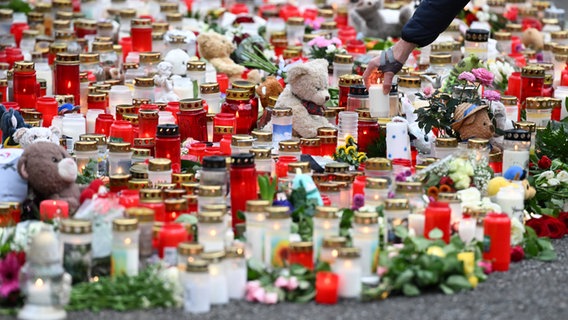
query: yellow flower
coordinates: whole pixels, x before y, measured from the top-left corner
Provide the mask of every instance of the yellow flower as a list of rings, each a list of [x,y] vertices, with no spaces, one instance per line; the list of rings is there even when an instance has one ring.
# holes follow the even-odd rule
[[[462,261],[464,268],[464,274],[469,275],[473,273],[474,271],[475,257],[474,252],[462,252],[458,253],[457,257],[459,261]]]
[[[350,135],[348,135],[345,137],[346,145],[352,145],[356,143],[354,137]]]
[[[366,156],[366,153],[364,152],[358,152],[357,157]]]
[[[477,277],[473,275],[472,275],[468,277],[468,280],[472,287],[474,288],[478,285],[478,281],[479,282]]]
[[[337,147],[337,151],[338,153],[341,152],[346,152],[346,147],[344,145],[340,145],[342,146]]]
[[[433,246],[428,248],[427,253],[429,255],[437,256],[441,258],[443,258],[445,257],[445,253],[441,247],[437,246]]]
[[[356,147],[354,146],[350,146],[346,148],[346,153],[350,155],[356,155],[357,153]]]

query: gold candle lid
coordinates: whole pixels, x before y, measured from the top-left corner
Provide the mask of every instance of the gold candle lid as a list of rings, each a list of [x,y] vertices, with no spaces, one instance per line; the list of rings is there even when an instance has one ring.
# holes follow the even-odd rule
[[[227,205],[218,203],[216,204],[210,204],[204,205],[202,208],[204,209],[201,211],[221,211],[224,215],[227,214],[227,209],[228,211]]]
[[[334,128],[328,127],[321,127],[317,129],[317,136],[332,136],[337,137],[338,133],[338,130]]]
[[[134,81],[134,85],[138,87],[154,87],[154,79],[152,78],[135,78]]]
[[[383,178],[375,178],[367,177],[366,180],[365,184],[365,188],[376,190],[381,190],[388,189],[389,185],[389,181],[387,179]]]
[[[166,211],[170,212],[173,211],[187,211],[188,207],[188,202],[184,199],[173,199],[172,198],[164,200]]]
[[[275,117],[291,117],[292,115],[292,109],[287,107],[283,108],[274,108],[272,112],[272,116]]]
[[[124,142],[111,142],[107,145],[109,146],[109,151],[112,152],[123,152],[121,153],[129,152],[131,151],[131,147],[130,143]]]
[[[529,109],[549,109],[550,107],[550,103],[548,99],[543,97],[529,97],[527,98],[526,99],[526,108]]]
[[[419,194],[423,193],[423,186],[421,182],[397,182],[396,187],[396,193],[403,194]]]
[[[141,18],[137,19],[132,19],[131,22],[131,27],[142,27],[151,26],[152,24],[151,20],[149,19],[144,19]],[[122,15],[122,12],[121,13]]]
[[[370,158],[365,161],[365,170],[382,171],[392,171],[392,164],[390,160],[386,158]]]
[[[76,141],[74,144],[74,150],[77,151],[81,152],[96,151],[98,150],[97,143],[96,141]]]
[[[202,244],[191,242],[185,241],[187,242],[182,242],[178,244],[177,250],[178,254],[185,256],[196,256],[201,254],[204,252],[204,248]]]
[[[140,202],[144,203],[151,202],[162,202],[163,200],[163,193],[161,189],[141,189],[140,192]]]
[[[249,150],[249,154],[250,153],[254,156],[255,160],[262,160],[271,159],[272,155],[271,154],[271,149],[265,148],[253,148]]]
[[[199,214],[197,215],[199,223],[222,223],[224,215],[223,211],[202,211],[197,213]]]
[[[205,72],[206,70],[206,63],[202,61],[189,61],[186,66],[187,71],[194,72]]]
[[[271,202],[267,200],[248,200],[246,203],[246,212],[262,213],[266,212],[266,207],[270,206]]]
[[[251,133],[252,137],[257,141],[262,142],[272,142],[272,132],[263,131],[257,130],[253,130]]]
[[[139,62],[142,63],[156,63],[160,62],[161,57],[161,53],[159,52],[141,52],[139,55]]]
[[[441,148],[457,148],[458,144],[458,142],[456,138],[449,137],[447,138],[437,138],[436,141],[436,147]]]
[[[125,211],[125,216],[128,218],[134,218],[138,220],[140,222],[154,222],[155,217],[155,213],[154,210],[148,208],[142,207],[130,207],[132,208],[127,208]]]
[[[135,148],[133,148],[131,149],[133,153],[132,156],[134,158],[150,158],[151,156],[151,150],[147,149]]]
[[[149,171],[167,171],[171,170],[171,160],[166,158],[157,158],[149,160],[149,164],[148,167]]]
[[[349,164],[340,162],[330,162],[332,163],[327,163],[325,166],[325,171],[326,173],[330,173],[347,172],[349,169]]]
[[[315,218],[324,219],[338,219],[338,213],[339,209],[335,207],[322,206],[318,206],[314,215]]]
[[[220,92],[220,88],[218,83],[216,82],[211,82],[209,83],[204,83],[200,85],[200,93],[203,94],[211,94],[218,93]]]
[[[209,272],[209,265],[207,261],[199,259],[194,259],[196,260],[189,261],[185,267],[185,271],[191,273],[205,273]]]
[[[367,225],[376,224],[378,223],[378,214],[375,212],[355,212],[353,222],[357,224]]]
[[[327,248],[340,248],[344,247],[347,243],[347,239],[345,237],[337,236],[328,236],[323,238],[323,240],[322,247]]]
[[[83,234],[92,233],[92,223],[90,220],[70,219],[62,219],[60,225],[60,232],[67,234]]]
[[[385,202],[385,210],[398,211],[408,210],[409,208],[409,203],[408,199],[387,199]]]
[[[195,182],[185,182],[181,184],[181,187],[185,190],[187,194],[197,194],[197,192],[199,188],[199,183]]]
[[[308,162],[293,162],[288,164],[288,173],[291,173],[296,174],[298,169],[300,172],[305,174],[310,172],[310,163]]]
[[[210,262],[210,263],[214,263],[222,261],[225,258],[226,254],[224,250],[220,250],[222,251],[205,252],[200,255],[200,258]]]
[[[138,229],[138,220],[136,219],[122,218],[118,219],[114,219],[113,222],[113,231],[124,232],[130,231],[134,231]]]
[[[244,258],[245,256],[245,250],[243,247],[235,246],[230,246],[226,251],[226,258]]]
[[[129,180],[128,183],[128,189],[133,190],[139,190],[143,189],[148,188],[149,184],[149,181],[147,180]]]
[[[399,76],[398,85],[399,87],[410,88],[420,88],[421,84],[421,78],[416,76]]]
[[[172,183],[175,183],[181,186],[183,183],[190,182],[194,181],[194,174],[190,173],[173,173],[172,176]]]
[[[449,203],[461,203],[461,201],[458,193],[439,193],[438,196],[437,200],[438,202]]]
[[[198,191],[198,195],[201,197],[221,197],[222,195],[222,190],[221,186],[213,186],[199,185]]]
[[[267,219],[289,219],[290,217],[289,207],[285,206],[269,206],[265,208],[265,209],[267,213]]]
[[[226,99],[230,100],[241,101],[249,101],[250,99],[250,94],[249,90],[237,88],[230,88],[232,89],[227,89],[227,94]]]
[[[202,99],[190,98],[186,98],[188,99],[183,99],[179,101],[179,105],[180,111],[193,111],[203,109],[202,101],[204,101]]]
[[[252,137],[253,136],[241,134],[236,134],[231,137],[231,146],[244,147],[252,147],[253,141],[254,141]]]
[[[468,149],[483,149],[487,148],[489,144],[489,140],[485,139],[477,138],[473,138],[468,140]]]
[[[362,76],[355,74],[347,74],[339,77],[339,85],[342,86],[349,86],[359,84],[363,84],[363,80]]]
[[[545,69],[539,66],[532,65],[528,65],[528,66],[523,67],[521,73],[522,77],[540,78],[544,78],[545,73]]]
[[[360,256],[360,250],[359,248],[349,247],[343,247],[338,249],[338,258],[347,259],[355,258],[359,258]]]
[[[280,141],[279,144],[279,152],[283,153],[292,152],[300,152],[300,141],[298,140],[286,140],[284,141]]]
[[[336,54],[334,57],[334,63],[343,64],[352,64],[353,62],[353,56],[349,54]]]
[[[434,53],[430,55],[430,64],[451,64],[452,57],[451,54],[440,54]]]
[[[311,241],[300,241],[296,242],[290,242],[289,245],[289,250],[296,253],[303,252],[309,252],[313,251],[313,242]]]
[[[318,147],[321,145],[321,141],[319,137],[318,139],[317,137],[315,138],[300,138],[300,144],[301,146],[312,147]]]
[[[515,96],[501,96],[501,102],[505,105],[517,105],[517,97]]]

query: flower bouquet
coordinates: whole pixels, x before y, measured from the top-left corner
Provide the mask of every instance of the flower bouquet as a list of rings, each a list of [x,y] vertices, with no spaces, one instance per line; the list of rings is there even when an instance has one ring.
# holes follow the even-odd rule
[[[336,151],[333,155],[333,159],[337,161],[347,163],[357,168],[359,164],[364,162],[368,159],[364,152],[359,152],[357,144],[352,136],[348,135],[345,140],[347,144],[337,147]]]
[[[336,54],[344,54],[348,52],[342,47],[342,41],[335,37],[331,39],[327,39],[323,36],[319,36],[307,43],[310,48],[309,59],[326,59],[331,67],[333,62]]]
[[[536,190],[536,196],[530,201],[529,206],[535,213],[542,214],[547,214],[555,216],[564,211],[568,211],[568,166],[559,159],[551,160],[548,157],[544,156],[538,160],[536,167],[532,171],[533,176],[529,177],[529,181]]]

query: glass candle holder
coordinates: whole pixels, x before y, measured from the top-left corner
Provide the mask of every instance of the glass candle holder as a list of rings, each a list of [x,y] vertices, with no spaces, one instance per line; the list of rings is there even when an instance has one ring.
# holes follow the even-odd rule
[[[272,158],[271,153],[271,149],[261,148],[253,148],[248,151],[253,155],[255,164],[256,171],[258,175],[272,176],[274,170],[275,164]]]
[[[216,114],[220,112],[221,104],[221,98],[220,91],[218,83],[214,83],[208,82],[210,83],[204,83],[200,85],[200,89],[201,97],[205,102],[207,106],[207,112],[210,114]]]
[[[483,61],[487,60],[488,46],[489,31],[482,29],[469,29],[466,31],[465,42],[465,56],[474,55]]]
[[[340,189],[338,184],[333,182],[325,182],[320,184],[319,183],[318,188],[321,194],[327,196],[332,206],[339,206],[341,202],[340,199]]]
[[[526,104],[525,102],[528,97],[537,97],[542,95],[542,91],[544,83],[545,69],[538,66],[530,65],[523,68],[521,72],[521,84],[520,97],[519,101],[522,108],[526,108]]]
[[[224,195],[222,192],[222,186],[214,186],[198,185],[198,200],[200,211],[205,205],[216,204],[226,204]]]
[[[359,298],[362,287],[361,281],[363,276],[360,254],[360,248],[355,248],[346,247],[344,248],[340,248],[338,252],[338,256],[331,270],[339,276],[339,282],[338,295],[342,298]]]
[[[200,184],[207,186],[217,186],[221,187],[223,194],[226,194],[227,185],[228,181],[228,175],[226,162],[226,158],[222,156],[208,156],[203,158],[202,164],[202,168],[200,172]]]
[[[211,252],[224,250],[226,226],[223,219],[224,213],[221,211],[202,211],[198,213],[198,241],[202,246],[203,244],[204,252]]]
[[[296,160],[299,161],[301,157],[300,141],[298,140],[285,140],[279,142],[278,147],[279,150],[278,153],[281,156],[292,156],[296,157]]]
[[[434,156],[439,159],[443,159],[454,154],[458,149],[458,142],[456,138],[437,138],[435,144],[435,149]]]
[[[389,187],[389,182],[386,178],[381,178],[367,177],[366,179],[364,191],[365,199],[365,205],[372,206],[376,207],[384,203],[384,201],[388,199]]]
[[[292,17],[287,20],[286,29],[287,38],[289,46],[294,46],[301,45],[304,36],[305,30],[304,19],[300,17]]]
[[[134,78],[134,86],[133,99],[147,99],[151,101],[155,101],[155,95],[154,82],[153,78]]]
[[[160,222],[165,222],[166,218],[165,207],[162,196],[162,190],[158,189],[147,189],[140,189],[140,198],[139,203],[140,207],[148,208],[154,211],[155,215],[155,221]]]
[[[317,138],[301,138],[300,141],[301,153],[304,154],[308,154],[314,156],[320,156],[321,154],[321,139],[316,137]]]
[[[401,239],[397,238],[394,232],[394,229],[399,226],[406,225],[408,224],[408,219],[410,212],[409,199],[388,199],[385,201],[384,216],[385,220],[384,221],[383,239],[385,244],[390,243],[397,243],[401,242]]]
[[[177,260],[178,262],[178,270],[182,271],[186,270],[187,264],[195,261],[199,259],[202,252],[203,254],[203,245],[194,242],[190,242],[186,241],[187,242],[182,242],[178,244],[177,250],[178,256]]]
[[[201,99],[184,99],[180,101],[180,110],[177,114],[180,127],[180,136],[182,141],[184,141],[188,138],[192,138],[199,141],[207,141],[206,130],[207,123],[206,112],[203,108]]]
[[[416,98],[416,93],[418,93],[421,87],[421,78],[417,76],[399,76],[398,85],[398,92],[403,94],[406,98],[407,97],[413,104]]]
[[[376,119],[374,118],[358,117],[358,146],[359,152],[366,152],[369,146],[375,144],[378,139],[380,138],[379,125]]]
[[[174,173],[180,172],[181,168],[181,144],[178,125],[173,124],[161,124],[163,125],[158,125],[158,129],[155,142],[155,158],[166,158],[171,160],[172,164],[172,169]]]
[[[153,78],[158,72],[158,68],[157,67],[161,60],[161,56],[160,52],[144,52],[139,54],[139,69],[143,72],[145,77],[149,78]]]
[[[289,242],[289,248],[288,265],[292,265],[296,264],[305,267],[306,269],[313,270],[314,266],[313,251],[313,243],[310,241],[303,241],[299,242]]]
[[[171,183],[172,175],[171,162],[169,159],[161,158],[150,159],[148,165],[148,178],[150,187],[155,187],[159,184],[166,183]]]
[[[14,64],[13,79],[13,93],[14,91],[13,101],[17,102],[22,108],[35,108],[37,99],[38,92],[36,76],[36,72],[34,68],[34,63],[32,62],[19,61]]]
[[[339,218],[337,214],[338,209],[334,207],[325,207],[317,207],[316,210],[313,221],[314,226],[313,229],[313,260],[316,261],[321,260],[322,249],[323,243],[325,238],[332,236],[339,236]]]
[[[180,278],[184,292],[184,312],[188,313],[197,314],[206,313],[210,311],[211,307],[210,293],[213,289],[210,284],[210,280],[208,263],[205,260],[194,260],[186,264],[185,271]]]
[[[152,28],[150,19],[131,19],[130,24],[130,30],[132,45],[132,51],[137,52],[148,52],[152,51]]]
[[[67,136],[68,138],[68,143],[67,147],[70,152],[73,152],[73,143],[80,140],[80,135],[85,134],[86,132],[86,122],[84,117],[80,114],[65,114],[62,121],[62,135]],[[71,142],[69,145],[69,140]]]
[[[271,207],[266,207],[267,215],[264,225],[264,259],[265,265],[271,268],[276,268],[286,266],[286,256],[281,253],[288,250],[291,223],[291,219],[289,213],[289,208],[284,206],[273,206]]]
[[[202,61],[189,61],[187,64],[187,77],[193,82],[194,94],[194,98],[198,98],[200,92],[196,89],[199,89],[201,84],[205,82],[206,67],[206,63]]]
[[[534,122],[537,127],[546,127],[551,120],[552,110],[551,104],[549,98],[539,97],[529,97],[525,100],[526,114],[526,121]]]
[[[339,128],[337,138],[337,146],[346,145],[346,136],[352,136],[356,142],[358,139],[358,116],[357,112],[347,111],[343,111],[339,113],[339,119],[338,124]]]
[[[339,249],[347,246],[347,240],[345,237],[337,236],[328,236],[323,238],[320,252],[319,257],[319,261],[326,262],[332,267],[338,257]]]
[[[74,284],[82,282],[89,282],[91,277],[92,251],[92,222],[88,220],[66,219],[62,219],[60,227],[60,237],[61,251],[63,259],[63,267],[67,273],[71,275]]]
[[[504,172],[512,166],[515,165],[519,166],[526,170],[528,167],[530,152],[531,140],[531,136],[528,131],[517,129],[505,131],[505,136],[503,150],[502,170]]]
[[[129,172],[131,164],[131,160],[132,154],[130,144],[125,142],[109,142],[109,153],[108,157],[109,171],[109,175],[116,175],[125,174]]]
[[[250,102],[250,95],[249,90],[243,89],[228,89],[226,99],[221,108],[221,113],[229,113],[235,115],[236,122],[235,133],[240,134],[248,134],[256,123],[256,117],[253,117],[253,113],[252,106]]]
[[[361,262],[362,274],[365,278],[376,274],[376,270],[378,265],[379,234],[378,215],[375,213],[365,213],[357,212],[354,217],[352,241],[355,248],[359,249]]]
[[[256,148],[271,148],[273,147],[272,140],[272,133],[270,132],[262,131],[258,130],[254,130],[250,132],[254,140],[253,143],[253,147]]]
[[[233,154],[231,158],[230,179],[231,208],[232,214],[232,225],[235,229],[236,224],[244,222],[238,216],[238,211],[244,211],[246,208],[246,201],[257,199],[257,175],[255,167],[253,154]]]
[[[209,284],[211,288],[215,288],[215,290],[210,290],[210,298],[211,304],[227,304],[229,300],[228,292],[228,288],[227,281],[228,281],[224,263],[225,251],[215,251],[211,252],[205,252],[199,256],[203,259],[209,263],[209,275],[210,277]]]
[[[395,191],[397,198],[408,199],[410,206],[412,212],[416,212],[420,211],[424,208],[426,204],[423,197],[424,193],[424,188],[421,182],[397,182]]]
[[[158,110],[140,110],[138,115],[139,129],[139,138],[155,138],[157,130],[158,122]]]
[[[333,65],[333,76],[331,79],[330,83],[329,83],[331,87],[337,87],[339,78],[344,75],[352,74],[353,64],[353,56],[349,54],[336,54],[334,58]]]
[[[270,202],[265,200],[249,200],[246,204],[246,209],[245,213],[246,221],[246,241],[247,249],[251,254],[251,258],[252,258],[258,261],[264,261],[263,241],[264,237],[264,225],[266,218],[266,209],[270,204]]]
[[[164,201],[166,212],[166,218],[165,223],[171,223],[177,220],[180,215],[187,213],[188,207],[188,203],[186,199],[180,198],[169,198]],[[165,194],[170,196],[175,195],[181,195],[175,190],[170,190],[169,189],[170,193],[166,193],[164,189]]]
[[[79,64],[79,54],[63,53],[58,53],[54,65],[54,93],[57,95],[73,95],[75,104],[80,105],[80,79],[79,75],[80,71]]]
[[[140,207],[133,207],[126,209],[125,214],[126,218],[133,218],[138,220],[139,224],[139,255],[142,261],[143,261],[151,256],[153,252],[152,243],[152,228],[154,223],[155,217],[154,211],[148,208]]]
[[[336,136],[317,136],[320,140],[321,146],[321,155],[323,156],[327,156],[331,157],[335,152],[337,146],[338,140]]]
[[[224,261],[227,275],[228,294],[230,299],[241,299],[245,298],[247,278],[247,262],[245,256],[245,249],[237,246],[232,246],[226,250],[226,257]]]
[[[501,102],[504,104],[507,117],[507,119],[516,122],[520,121],[520,115],[518,101],[517,97],[513,96],[501,96]]]
[[[358,109],[364,109],[369,110],[369,93],[364,85],[357,84],[351,86],[350,89],[347,102],[347,111],[354,111]]]
[[[79,174],[82,174],[87,165],[91,160],[96,162],[99,154],[97,145],[97,141],[78,141],[74,143],[74,149],[78,171]]]
[[[111,256],[112,264],[111,275],[116,276],[123,275],[134,276],[138,274],[139,264],[139,240],[138,219],[115,219],[113,222],[113,229],[112,252]]]
[[[232,134],[236,133],[236,116],[232,113],[220,113],[215,115],[213,122],[213,142],[219,142],[224,134]]]
[[[501,52],[507,55],[511,54],[512,50],[512,36],[510,32],[503,31],[501,32],[496,32],[493,34],[493,38],[497,41],[497,49]]]
[[[177,248],[179,244],[183,242],[188,240],[188,234],[183,224],[179,223],[165,223],[160,231],[158,238],[158,252],[161,259],[169,266],[177,266]]]
[[[288,140],[292,138],[292,108],[274,108],[272,114],[272,120],[273,124],[272,129],[272,138],[275,149],[280,141]]]

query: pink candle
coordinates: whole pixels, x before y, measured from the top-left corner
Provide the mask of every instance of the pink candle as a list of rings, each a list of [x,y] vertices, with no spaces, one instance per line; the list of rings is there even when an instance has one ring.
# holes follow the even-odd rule
[[[66,201],[62,200],[45,200],[40,203],[40,217],[42,221],[52,220],[56,218],[68,218],[69,214],[69,205]]]

